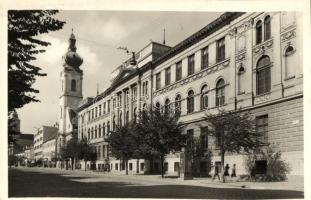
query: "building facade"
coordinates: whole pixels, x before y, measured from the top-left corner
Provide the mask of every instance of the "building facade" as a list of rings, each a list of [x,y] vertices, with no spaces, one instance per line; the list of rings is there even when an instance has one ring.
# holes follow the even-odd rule
[[[111,86],[101,94],[95,97],[82,100],[76,108],[78,115],[78,138],[86,137],[96,147],[98,154],[98,159],[94,167],[99,168],[107,167],[113,172],[119,172],[125,169],[124,163],[111,157],[105,139],[110,130],[114,130],[116,124],[123,124],[133,119],[137,116],[138,111],[149,105],[165,105],[178,108],[182,111],[180,121],[186,125],[185,134],[191,134],[196,137],[206,134],[205,128],[209,126],[204,120],[204,112],[216,113],[220,107],[226,110],[235,110],[240,109],[251,112],[256,119],[258,131],[262,132],[264,141],[277,144],[282,152],[283,158],[291,164],[292,174],[303,174],[303,77],[302,54],[302,14],[297,12],[256,12],[254,13],[225,13],[202,29],[192,35],[175,46],[171,47],[153,42],[134,55],[138,64],[134,67],[127,62],[116,70]],[[166,157],[165,167],[168,174],[177,174],[181,155],[175,153]],[[148,170],[149,163],[144,160],[130,160],[128,168],[131,173],[143,173]],[[231,165],[236,164],[238,173],[245,173],[242,154],[226,155],[226,163]],[[206,147],[214,151],[213,161],[216,165],[220,161],[215,139],[208,136],[206,140]],[[152,163],[155,169],[159,168],[159,163]]]
[[[58,127],[48,126],[43,126],[39,128],[36,134],[34,134],[34,138],[33,142],[34,146],[34,157],[35,161],[43,160],[43,145],[46,140],[52,136],[50,135],[56,135],[57,131],[58,131]]]

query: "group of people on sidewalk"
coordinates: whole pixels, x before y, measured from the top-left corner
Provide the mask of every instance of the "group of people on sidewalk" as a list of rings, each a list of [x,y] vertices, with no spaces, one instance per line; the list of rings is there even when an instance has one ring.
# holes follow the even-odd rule
[[[215,178],[216,178],[217,176],[220,181],[219,170],[220,172],[219,168],[219,165],[215,165],[214,174],[214,176],[212,178],[213,182]],[[226,165],[224,169],[224,175],[225,177],[229,177],[230,176],[229,173],[229,168],[230,170],[229,164],[226,164]],[[236,164],[233,164],[232,170],[231,173],[231,178],[236,177]]]

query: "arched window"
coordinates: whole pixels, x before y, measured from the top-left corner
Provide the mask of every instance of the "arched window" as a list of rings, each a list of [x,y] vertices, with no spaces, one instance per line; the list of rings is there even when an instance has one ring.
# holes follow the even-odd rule
[[[95,138],[97,138],[97,124],[95,127]]]
[[[129,111],[126,112],[125,120],[126,122],[124,123],[128,123],[129,121]]]
[[[262,56],[257,63],[256,70],[256,75],[257,91],[257,95],[263,94],[269,92],[270,92],[271,86],[271,74],[270,69],[271,65],[270,58],[267,56]]]
[[[156,102],[156,109],[160,109],[161,106],[159,102]]]
[[[137,122],[137,108],[135,107],[133,111],[133,121],[136,122]]]
[[[167,115],[170,111],[170,101],[171,100],[167,99],[165,101],[165,112]]]
[[[103,128],[102,126],[103,132],[103,137],[106,133],[105,130],[106,132],[105,127],[105,123],[103,123]]]
[[[217,81],[216,88],[216,106],[219,107],[223,106],[225,102],[225,81],[222,79],[221,79]]]
[[[181,96],[179,93],[175,98],[175,110],[179,110],[180,112],[181,108]]]
[[[285,73],[286,73],[285,77],[287,78],[291,78],[295,76],[295,63],[292,55],[294,54],[294,48],[292,46],[288,46],[285,52]]]
[[[112,126],[113,132],[115,130],[116,126],[115,118],[116,118],[114,115],[113,120],[112,124],[113,122]]]
[[[110,121],[108,121],[107,124],[107,134],[111,133],[110,132]]]
[[[71,91],[75,92],[76,90],[76,80],[72,79],[71,82]]]
[[[194,112],[194,94],[193,90],[191,90],[188,92],[187,101],[187,113],[191,113]]]
[[[94,136],[94,130],[92,126],[91,131],[91,137],[93,140]]]
[[[241,65],[238,72],[238,93],[240,93],[244,92],[243,81],[243,75],[245,71],[244,67],[245,66]]]
[[[260,19],[256,24],[256,44],[260,44],[262,41],[262,22]]]
[[[204,85],[201,89],[201,110],[209,108],[208,107],[208,90],[207,85]]]
[[[99,124],[98,131],[98,137],[101,137],[101,124]]]
[[[119,117],[119,126],[122,126],[122,112],[120,112]]]
[[[271,18],[270,16],[266,16],[264,20],[264,39],[267,40],[271,38]]]

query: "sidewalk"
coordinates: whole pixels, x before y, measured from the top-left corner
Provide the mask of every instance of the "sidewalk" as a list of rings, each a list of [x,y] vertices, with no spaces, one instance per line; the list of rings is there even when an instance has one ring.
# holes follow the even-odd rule
[[[209,178],[195,178],[192,180],[183,180],[176,178],[164,178],[162,179],[160,175],[138,175],[134,174],[132,175],[116,174],[104,172],[91,171],[77,170],[70,170],[51,168],[38,168],[18,168],[27,171],[44,172],[60,174],[67,176],[92,177],[93,181],[102,181],[99,179],[108,178],[111,180],[117,181],[121,181],[133,183],[153,184],[160,185],[167,184],[172,185],[172,184],[196,186],[218,188],[241,188],[246,189],[279,190],[287,190],[304,191],[304,176],[293,176],[295,175],[288,176],[288,181],[278,182],[229,182],[223,183],[217,180],[213,181]]]

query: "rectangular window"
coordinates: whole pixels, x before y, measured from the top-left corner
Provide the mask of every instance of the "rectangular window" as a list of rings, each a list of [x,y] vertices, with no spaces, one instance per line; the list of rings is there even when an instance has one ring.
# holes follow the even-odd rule
[[[192,129],[188,129],[187,132],[187,137],[186,146],[190,149],[192,149],[194,144],[193,145],[194,141],[194,130]]]
[[[143,82],[142,93],[143,97],[145,94],[145,82]]]
[[[188,76],[194,74],[195,63],[194,58],[194,53],[192,56],[191,54],[188,58]]]
[[[132,88],[132,100],[136,100],[137,98],[137,87],[136,86]]]
[[[94,119],[94,109],[91,110],[92,114],[92,119]]]
[[[221,145],[221,132],[218,132],[216,135],[216,149],[219,149]]]
[[[115,170],[118,170],[118,163],[115,163]]]
[[[100,104],[99,106],[99,116],[101,116],[101,110],[102,106]]]
[[[179,162],[174,162],[174,172],[178,172],[179,170]]]
[[[160,72],[156,74],[156,90],[157,90],[161,88],[161,73]]]
[[[106,112],[106,102],[104,102],[103,105],[103,114],[107,113]]]
[[[140,163],[140,170],[143,171],[144,171],[144,163]]]
[[[97,118],[97,116],[98,112],[97,114],[98,110],[96,106],[95,111],[95,118]]]
[[[145,84],[145,95],[148,95],[148,81],[146,81]]]
[[[204,149],[207,149],[208,147],[208,127],[201,127],[200,138],[201,147]]]
[[[171,82],[171,72],[170,67],[169,67],[165,69],[165,84],[166,86],[170,84]]]
[[[258,133],[260,133],[262,142],[267,143],[268,141],[268,115],[262,115],[264,116],[260,116],[256,117],[256,128]]]
[[[122,94],[118,94],[118,105],[116,106],[121,107],[122,107],[121,100],[122,102],[121,95]]]
[[[132,171],[133,169],[133,163],[129,163],[129,170]]]
[[[217,41],[217,48],[216,57],[216,61],[219,62],[223,61],[225,58],[225,37],[222,38]]]
[[[176,81],[183,79],[182,78],[182,61],[181,61],[177,63],[176,64]]]
[[[107,103],[107,111],[109,114],[110,110],[110,100],[108,100]]]
[[[206,48],[202,49],[201,54],[201,69],[204,69],[208,67],[209,58],[208,51],[208,47],[204,47]]]

